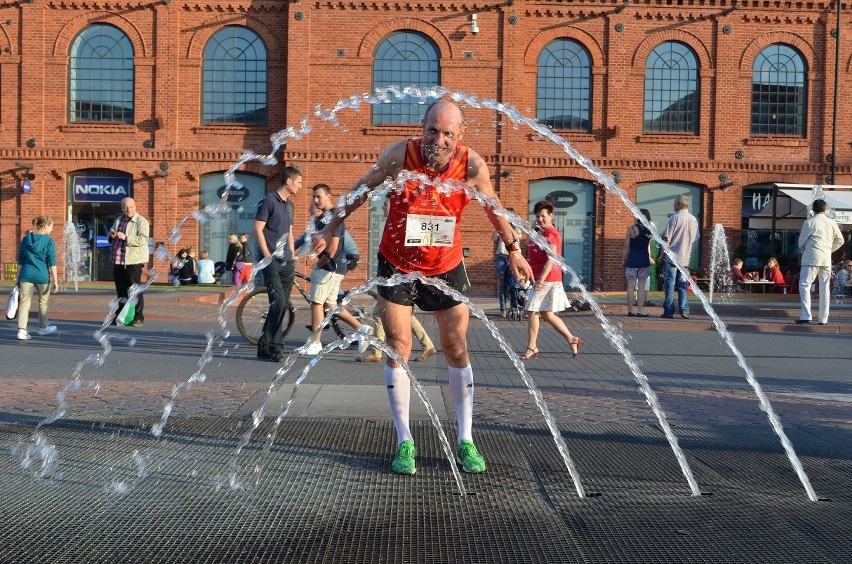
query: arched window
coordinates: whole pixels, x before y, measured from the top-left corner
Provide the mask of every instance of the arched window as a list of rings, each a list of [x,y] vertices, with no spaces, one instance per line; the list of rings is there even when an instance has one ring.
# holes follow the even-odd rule
[[[402,31],[391,34],[377,45],[373,67],[373,90],[395,86],[402,88],[413,85],[427,90],[440,84],[440,69],[438,48],[431,39],[422,34],[409,31]],[[403,124],[419,124],[423,109],[421,100],[414,98],[404,98],[372,106],[372,125]]]
[[[568,39],[559,39],[549,43],[539,55],[538,62],[536,93],[536,118],[542,123],[556,129],[590,131],[591,73],[591,61],[588,51],[578,42]]]
[[[806,105],[807,86],[806,81],[806,66],[803,56],[788,44],[773,44],[762,50],[755,59],[753,66],[752,99],[751,106],[751,135],[788,135],[804,137],[805,133]]]
[[[128,124],[134,124],[134,51],[129,38],[118,28],[103,23],[86,27],[72,42],[70,51],[69,74],[69,101],[68,118],[70,123],[87,122],[118,122]]]
[[[644,93],[643,133],[667,132],[698,134],[699,128],[699,86],[697,57],[690,47],[680,42],[672,41],[662,43],[651,52],[646,62]]]
[[[202,124],[233,123],[260,126],[268,126],[267,85],[267,67],[268,51],[260,37],[250,29],[240,26],[228,26],[215,33],[205,45],[203,53],[202,104]]]

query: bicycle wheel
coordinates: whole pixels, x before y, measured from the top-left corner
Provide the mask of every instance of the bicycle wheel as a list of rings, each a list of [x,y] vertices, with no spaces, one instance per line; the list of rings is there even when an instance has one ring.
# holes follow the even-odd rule
[[[256,345],[262,333],[269,307],[268,292],[267,288],[263,287],[254,290],[243,298],[237,309],[236,318],[238,328],[241,334],[249,343]],[[286,333],[293,321],[294,312],[292,310],[283,317],[282,324]]]

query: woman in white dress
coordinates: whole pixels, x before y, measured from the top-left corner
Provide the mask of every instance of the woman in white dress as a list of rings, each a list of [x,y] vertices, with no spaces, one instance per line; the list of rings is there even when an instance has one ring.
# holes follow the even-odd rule
[[[528,313],[528,343],[526,351],[520,358],[524,360],[529,360],[538,356],[537,340],[541,319],[547,322],[563,336],[571,348],[573,358],[579,354],[579,346],[584,343],[582,339],[573,335],[558,315],[558,313],[568,308],[570,304],[562,283],[562,270],[549,258],[544,250],[532,242],[528,247],[528,261],[535,275],[534,290],[527,303],[526,309]],[[551,251],[559,256],[562,245],[560,233],[553,225],[554,207],[549,201],[540,201],[533,207],[539,234],[549,242]]]

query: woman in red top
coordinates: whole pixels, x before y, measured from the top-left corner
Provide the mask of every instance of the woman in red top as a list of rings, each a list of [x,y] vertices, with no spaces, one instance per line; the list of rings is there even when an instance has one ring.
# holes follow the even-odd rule
[[[776,286],[781,287],[785,286],[785,282],[784,277],[776,258],[774,257],[770,257],[767,262],[767,264],[763,271],[763,279],[773,282]]]
[[[568,329],[557,313],[566,309],[570,305],[562,283],[562,270],[549,259],[545,251],[535,244],[528,246],[528,261],[535,277],[534,292],[527,303],[526,309],[529,313],[528,320],[528,345],[524,355],[519,358],[526,360],[537,357],[539,352],[536,346],[540,323],[539,316],[556,329],[566,340],[571,347],[573,358],[579,354],[579,345],[583,343],[582,339],[574,336]],[[551,252],[561,256],[562,241],[559,232],[553,225],[554,207],[549,201],[540,201],[534,207],[537,225],[541,236],[549,242]]]

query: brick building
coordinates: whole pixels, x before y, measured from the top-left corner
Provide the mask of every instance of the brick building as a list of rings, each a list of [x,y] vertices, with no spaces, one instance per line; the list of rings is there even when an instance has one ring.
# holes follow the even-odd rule
[[[58,224],[71,220],[85,243],[81,276],[101,280],[112,276],[101,241],[124,193],[130,193],[151,223],[153,243],[165,243],[168,253],[190,243],[223,260],[229,232],[250,231],[254,203],[277,184],[280,167],[250,161],[239,168],[230,216],[224,221],[184,221],[179,245],[169,242],[173,228],[193,210],[216,201],[224,184],[222,173],[246,152],[270,153],[270,135],[291,126],[298,132],[275,156],[302,169],[306,187],[324,181],[339,193],[349,188],[392,141],[418,134],[419,107],[409,99],[374,107],[358,96],[389,84],[441,85],[452,92],[500,101],[548,125],[602,172],[615,178],[629,200],[650,210],[656,225],[663,226],[675,193],[690,193],[702,230],[702,246],[694,266],[700,270],[708,261],[713,225],[724,225],[730,247],[757,264],[773,251],[792,269],[796,251],[790,247],[802,218],[782,217],[797,197],[792,190],[780,191],[775,184],[849,183],[852,132],[844,97],[849,91],[852,31],[844,14],[840,32],[839,66],[835,66],[836,5],[822,2],[630,1],[624,4],[603,1],[383,2],[232,1],[71,2],[27,0],[0,6],[0,184],[0,262],[15,262],[17,244],[35,215],[48,212]],[[563,254],[589,287],[605,290],[624,289],[620,246],[633,217],[619,198],[558,145],[502,113],[468,104],[466,142],[489,161],[502,202],[524,215],[544,196],[557,202],[556,226],[564,233]],[[468,267],[478,295],[494,292],[492,229],[473,202],[463,225]],[[346,222],[364,254],[374,255],[381,205],[373,204]],[[307,189],[296,198],[298,222],[305,222],[310,195]],[[374,267],[373,257],[349,277],[350,283],[361,281]],[[168,261],[153,256],[151,266],[164,273]],[[838,76],[838,116],[834,127],[835,69]],[[346,106],[362,99],[357,110]]]

